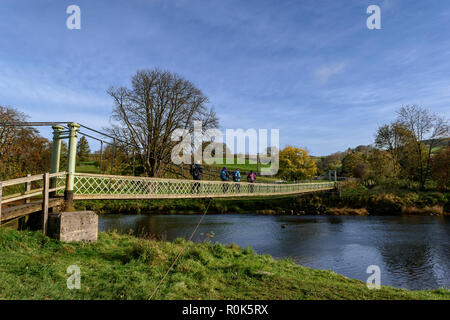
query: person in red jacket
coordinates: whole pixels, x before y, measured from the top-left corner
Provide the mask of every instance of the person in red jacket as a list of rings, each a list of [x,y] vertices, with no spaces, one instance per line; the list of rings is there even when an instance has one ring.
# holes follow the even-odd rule
[[[251,170],[247,177],[247,181],[251,183],[254,183],[256,180],[256,176],[254,172],[252,171]],[[252,185],[254,184],[250,185],[250,192],[253,193],[254,191],[254,185]]]

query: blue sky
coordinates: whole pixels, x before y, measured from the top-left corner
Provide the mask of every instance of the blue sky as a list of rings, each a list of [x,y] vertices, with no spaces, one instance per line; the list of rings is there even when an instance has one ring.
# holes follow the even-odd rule
[[[288,144],[306,147],[314,155],[322,155],[373,142],[376,127],[395,118],[395,111],[403,104],[419,104],[446,118],[450,116],[450,2],[438,0],[418,1],[391,0],[347,1],[330,0],[278,1],[254,0],[217,0],[51,1],[38,0],[32,1],[2,0],[0,4],[0,105],[15,107],[29,115],[31,121],[75,121],[100,129],[109,125],[112,101],[105,91],[111,86],[128,86],[132,75],[139,69],[158,67],[176,72],[195,83],[209,98],[219,117],[222,128],[279,128],[281,147]],[[382,30],[368,30],[366,26],[366,9],[371,4],[380,5],[382,18]],[[81,30],[67,30],[66,25],[66,7],[74,3],[81,7]]]

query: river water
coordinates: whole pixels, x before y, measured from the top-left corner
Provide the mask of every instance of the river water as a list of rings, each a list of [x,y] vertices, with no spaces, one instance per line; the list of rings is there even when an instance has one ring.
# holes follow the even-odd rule
[[[348,277],[365,281],[371,275],[366,273],[367,267],[371,265],[378,265],[381,271],[381,284],[410,289],[429,289],[443,287],[450,288],[450,218],[442,217],[393,216],[387,217],[370,216],[366,217],[357,217],[339,216],[335,217],[317,216],[269,216],[246,214],[225,214],[221,215],[206,215],[193,241],[208,241],[226,244],[236,243],[242,247],[250,246],[258,253],[270,254],[275,258],[291,257],[296,264],[313,268],[331,270]],[[181,237],[188,238],[200,219],[200,215],[130,215],[109,214],[99,216],[99,231],[116,230],[121,233],[132,232],[136,235],[151,234],[168,241]]]

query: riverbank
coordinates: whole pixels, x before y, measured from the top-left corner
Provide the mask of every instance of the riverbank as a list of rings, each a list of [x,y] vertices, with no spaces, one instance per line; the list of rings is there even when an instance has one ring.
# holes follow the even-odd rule
[[[236,245],[226,246],[208,243],[194,244],[180,239],[173,242],[164,242],[142,239],[114,233],[100,233],[98,243],[63,243],[49,238],[38,232],[18,231],[2,228],[0,235],[0,299],[148,299],[159,281],[183,246],[187,245],[187,249],[172,271],[167,277],[154,298],[159,299],[446,299],[450,299],[450,291],[446,289],[423,291],[411,291],[384,286],[379,290],[369,290],[363,282],[347,278],[330,271],[316,270],[295,265],[292,261],[287,259],[277,260],[268,255],[258,255],[249,248],[241,248]],[[69,265],[78,265],[81,270],[81,290],[69,290],[66,285],[68,276],[66,270]]]
[[[340,195],[336,192],[326,192],[293,196],[245,198],[217,198],[212,201],[208,210],[208,214],[238,213],[253,213],[273,215],[398,215],[406,214],[423,215],[450,215],[450,208],[448,202],[450,194],[437,192],[388,191],[376,190],[343,190]],[[144,214],[196,214],[204,212],[210,200],[206,199],[157,199],[153,200],[87,200],[75,202],[75,208],[82,210],[93,210],[98,213]]]

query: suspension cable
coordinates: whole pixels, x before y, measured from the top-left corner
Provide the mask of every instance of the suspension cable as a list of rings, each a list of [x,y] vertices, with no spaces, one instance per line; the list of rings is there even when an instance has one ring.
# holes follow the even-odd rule
[[[210,200],[207,206],[200,219],[195,228],[191,234],[185,245],[180,251],[172,263],[167,271],[159,282],[157,286],[155,288],[148,300],[152,300],[153,297],[156,293],[167,276],[174,266],[178,260],[182,255],[186,249],[189,243],[190,242],[197,231],[205,216],[213,199],[214,198],[210,198]]]
[[[114,147],[116,146],[116,142],[132,147],[134,150],[137,149],[143,150],[143,148],[132,144],[109,134],[92,128],[82,124],[78,124],[83,128],[109,138],[115,141],[112,143],[97,137],[91,135],[84,132],[78,132],[82,135],[90,138],[100,142],[101,144],[105,143]],[[0,123],[0,126],[9,126],[13,127],[24,126],[46,126],[63,125],[67,125],[73,122],[65,121],[66,122],[60,121],[62,122],[18,122]],[[150,149],[150,154],[152,154],[156,160],[159,160],[166,165],[173,165],[180,168],[181,170],[185,170],[185,166],[175,164],[172,162],[165,161],[169,156],[165,157],[158,153]],[[220,171],[207,168],[203,168],[203,174],[212,177],[217,177]]]

